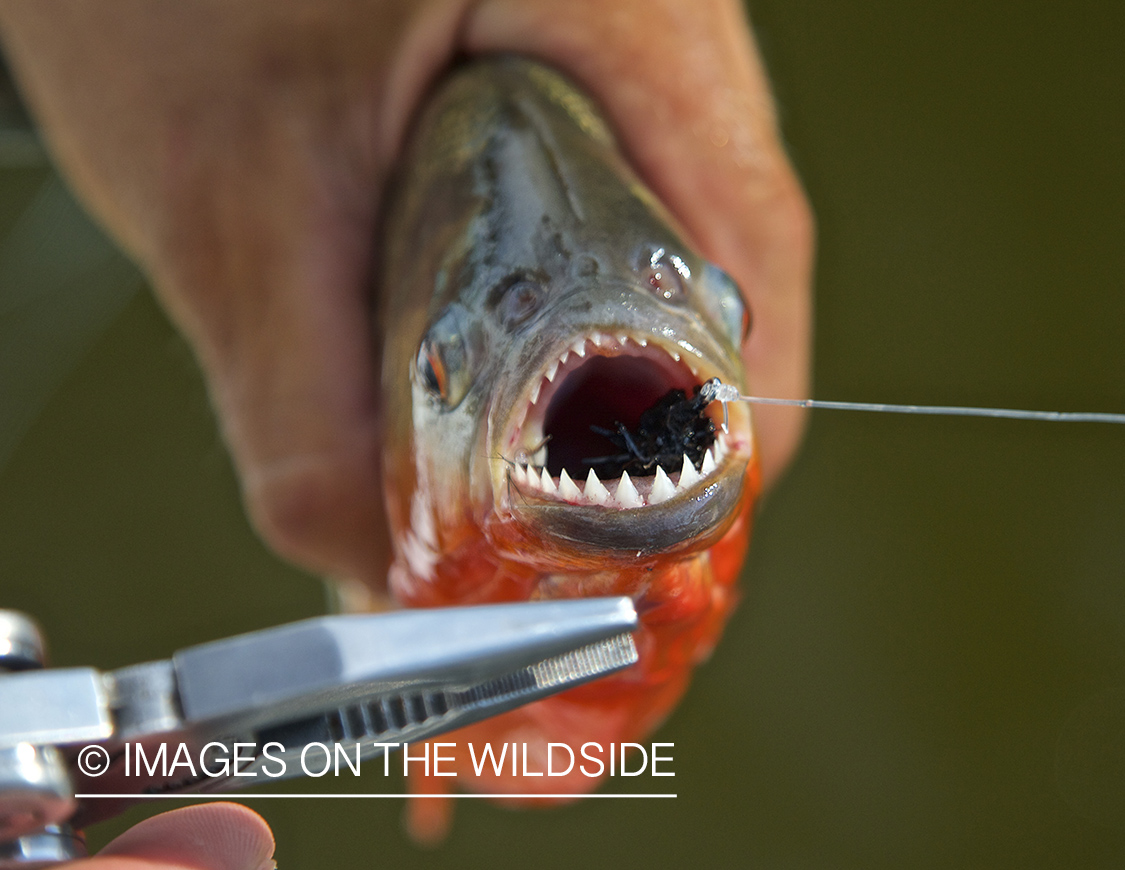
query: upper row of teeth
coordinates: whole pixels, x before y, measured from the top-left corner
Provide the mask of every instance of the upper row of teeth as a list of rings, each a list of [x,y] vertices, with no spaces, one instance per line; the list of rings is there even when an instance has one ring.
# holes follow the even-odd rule
[[[538,400],[545,379],[547,383],[553,383],[560,367],[566,364],[572,353],[580,358],[584,358],[588,352],[586,346],[588,342],[598,348],[611,346],[615,343],[622,347],[631,342],[636,344],[643,348],[648,346],[648,340],[643,337],[634,338],[624,334],[615,336],[602,333],[595,333],[586,337],[577,339],[568,347],[564,350],[558,359],[551,363],[544,373],[544,378],[540,378],[533,387],[530,396],[530,404],[535,404]],[[678,351],[668,350],[669,354],[676,362],[680,362],[682,358]],[[692,366],[692,374],[697,374]]]
[[[635,508],[659,504],[686,491],[715,471],[718,465],[716,454],[721,461],[723,454],[720,441],[705,451],[699,471],[687,456],[683,455],[682,467],[675,481],[658,465],[647,492],[641,492],[625,470],[617,481],[603,482],[591,467],[582,487],[576,484],[565,469],[554,479],[546,469],[518,462],[514,463],[511,475],[516,484],[551,496],[555,496],[573,504],[596,505],[624,508]]]

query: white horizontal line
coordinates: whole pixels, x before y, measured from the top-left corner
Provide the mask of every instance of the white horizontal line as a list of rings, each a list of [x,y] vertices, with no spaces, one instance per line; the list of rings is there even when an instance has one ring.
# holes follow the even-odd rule
[[[75,794],[75,799],[94,799],[98,798],[147,800],[152,799],[191,800],[251,799],[302,798],[355,798],[372,799],[395,798],[451,798],[455,799],[496,798],[507,799],[530,798],[575,799],[625,799],[652,798],[669,799],[679,797],[674,793],[642,793],[620,794],[607,793],[587,794],[559,793],[503,793],[497,794],[475,793],[311,793],[220,793],[199,794],[148,794],[126,793]]]

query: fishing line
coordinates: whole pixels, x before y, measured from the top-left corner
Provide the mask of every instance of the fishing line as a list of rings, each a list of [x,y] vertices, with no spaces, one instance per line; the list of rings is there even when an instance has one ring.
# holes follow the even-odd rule
[[[715,377],[703,385],[699,393],[710,401],[718,401],[723,404],[724,430],[727,426],[727,402],[742,401],[752,404],[792,406],[796,407],[907,414],[983,417],[1054,422],[1076,422],[1125,424],[1125,413],[1040,411],[964,406],[924,405],[872,403],[803,399],[784,399],[741,395],[735,386],[723,383]]]

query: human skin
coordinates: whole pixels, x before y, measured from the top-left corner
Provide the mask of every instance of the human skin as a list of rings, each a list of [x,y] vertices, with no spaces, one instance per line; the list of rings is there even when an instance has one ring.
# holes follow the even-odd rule
[[[227,870],[270,870],[277,866],[273,860],[274,844],[272,834],[263,819],[248,808],[232,803],[217,802],[183,808],[155,816],[136,825],[108,844],[96,857],[69,865],[84,870]]]
[[[431,83],[457,58],[501,51],[531,55],[566,72],[602,106],[635,168],[681,223],[697,250],[735,277],[750,305],[754,325],[742,351],[750,382],[758,395],[805,397],[808,383],[813,229],[808,206],[782,147],[766,77],[739,4],[731,0],[256,0],[252,2],[119,0],[0,0],[0,39],[55,159],[84,203],[146,271],[165,307],[195,349],[239,474],[244,500],[258,531],[277,552],[315,572],[381,593],[388,555],[380,482],[379,362],[369,314],[380,283],[373,255],[383,193],[414,114]],[[754,412],[764,483],[775,482],[799,445],[803,418],[795,408],[761,407]]]

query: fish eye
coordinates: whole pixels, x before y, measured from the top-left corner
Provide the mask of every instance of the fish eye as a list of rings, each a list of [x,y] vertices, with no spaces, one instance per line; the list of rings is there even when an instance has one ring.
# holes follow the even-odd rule
[[[690,278],[690,270],[687,265],[680,257],[667,253],[661,248],[652,252],[649,262],[641,270],[642,283],[659,299],[671,303],[681,303],[687,298],[687,282]]]
[[[737,285],[725,271],[710,263],[705,263],[700,280],[697,285],[699,301],[709,318],[721,328],[734,346],[738,347],[749,335],[751,324],[751,316]]]
[[[471,384],[469,358],[462,319],[454,306],[441,314],[427,332],[421,343],[416,359],[417,376],[424,389],[434,398],[451,410],[463,400]]]
[[[527,321],[541,309],[543,300],[543,287],[536,282],[525,279],[519,279],[514,282],[504,291],[504,295],[501,301],[501,317],[509,328],[515,327]]]

